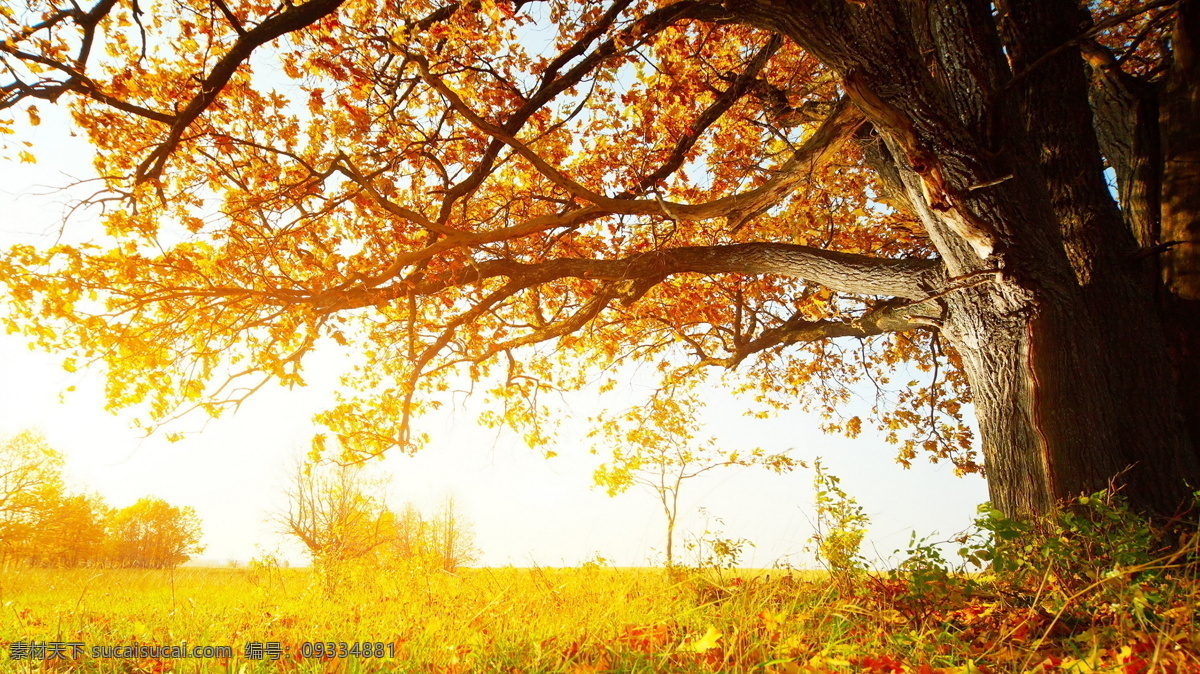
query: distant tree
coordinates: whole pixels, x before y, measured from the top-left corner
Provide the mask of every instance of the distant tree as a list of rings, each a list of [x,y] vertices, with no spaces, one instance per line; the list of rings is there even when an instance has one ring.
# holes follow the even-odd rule
[[[276,516],[283,533],[297,538],[307,549],[314,564],[325,576],[329,590],[336,584],[337,570],[347,562],[367,557],[395,536],[395,516],[386,507],[384,497],[386,481],[368,475],[361,464],[332,466],[322,464],[296,465],[287,490],[287,508]]]
[[[201,537],[201,523],[193,508],[173,506],[161,499],[147,497],[141,499],[129,507],[116,511],[110,519],[109,542],[112,562],[120,566],[144,568],[172,568],[186,561],[193,555],[202,552]]]
[[[439,511],[433,519],[431,529],[433,549],[443,570],[452,571],[461,566],[478,560],[479,551],[474,545],[474,532],[471,524],[463,514],[455,498],[451,495],[445,498]]]
[[[27,557],[39,523],[54,506],[63,493],[61,470],[63,462],[61,455],[50,447],[43,436],[33,431],[24,431],[11,437],[0,439],[0,563],[10,559]]]
[[[411,560],[425,557],[429,554],[430,526],[413,503],[406,503],[402,511],[395,519],[395,533],[390,543],[388,551],[390,557],[401,560]]]
[[[655,495],[661,505],[666,519],[665,550],[667,568],[674,567],[674,541],[679,508],[679,496],[684,482],[719,468],[761,466],[778,473],[790,471],[800,463],[785,452],[770,455],[758,447],[746,453],[721,449],[714,438],[700,439],[695,437],[701,425],[695,412],[704,406],[701,400],[681,395],[655,397],[649,405],[631,410],[620,417],[604,420],[592,434],[611,449],[611,460],[597,468],[594,474],[595,483],[605,488],[612,497],[635,485],[645,488]]]
[[[479,550],[475,547],[473,526],[463,514],[454,496],[447,496],[437,512],[431,517],[424,516],[412,503],[406,503],[399,515],[394,517],[394,532],[391,539],[378,558],[381,564],[388,566],[416,564],[421,567],[451,571],[478,560]]]
[[[26,431],[0,441],[0,563],[17,562],[50,567],[71,567],[107,564],[145,568],[168,568],[176,566],[202,550],[200,521],[193,509],[173,506],[160,499],[144,498],[123,510],[115,511],[97,494],[72,494],[66,491],[61,475],[63,459],[37,432]]]

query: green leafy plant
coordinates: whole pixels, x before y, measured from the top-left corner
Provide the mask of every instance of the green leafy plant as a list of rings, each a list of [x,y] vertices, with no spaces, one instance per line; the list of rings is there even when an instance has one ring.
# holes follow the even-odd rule
[[[685,539],[684,546],[693,558],[693,570],[719,572],[736,568],[740,564],[743,554],[747,547],[754,547],[754,543],[746,538],[733,538],[725,535],[723,530],[724,522],[721,518],[712,516],[707,509],[702,507],[699,510],[705,521],[704,531],[699,536],[691,536]]]
[[[866,563],[860,552],[860,547],[870,522],[869,518],[855,500],[840,487],[840,478],[828,472],[819,459],[813,462],[816,509],[816,530],[811,540],[818,559],[827,569],[836,582],[845,584],[866,570]]]
[[[1197,569],[1195,525],[1165,527],[1134,512],[1120,494],[1109,490],[1079,497],[1046,516],[1032,519],[1011,518],[984,503],[972,529],[950,541],[934,542],[914,536],[904,560],[889,574],[898,589],[894,606],[913,623],[924,623],[932,618],[951,619],[953,611],[942,611],[945,607],[958,605],[993,606],[1025,614],[1011,629],[1017,632],[1035,626],[1040,632],[1039,643],[1054,634],[1065,635],[1111,629],[1121,633],[1157,630],[1162,615],[1181,604],[1179,576],[1194,576]],[[957,542],[960,561],[951,564],[943,553],[944,543]]]

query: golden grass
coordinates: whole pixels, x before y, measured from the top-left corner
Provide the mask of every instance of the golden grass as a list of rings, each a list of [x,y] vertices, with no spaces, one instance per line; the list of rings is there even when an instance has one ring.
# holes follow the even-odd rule
[[[660,569],[595,568],[463,569],[454,574],[408,570],[350,572],[333,595],[310,569],[251,568],[247,569],[109,570],[8,568],[0,582],[0,645],[27,642],[83,642],[86,655],[75,661],[0,660],[0,671],[151,672],[315,672],[624,672],[691,671],[951,673],[1026,671],[1200,672],[1200,643],[1186,596],[1172,602],[1175,614],[1160,616],[1146,629],[1107,629],[1111,621],[1088,626],[1054,625],[1020,598],[928,594],[925,604],[904,582],[863,574],[851,583],[836,583],[822,573],[688,573],[671,577]],[[233,646],[233,658],[193,659],[94,659],[88,655],[92,646],[175,645]],[[363,643],[385,643],[388,657],[302,658],[305,642]],[[243,647],[253,643],[278,643],[287,652],[279,659],[247,660]]]

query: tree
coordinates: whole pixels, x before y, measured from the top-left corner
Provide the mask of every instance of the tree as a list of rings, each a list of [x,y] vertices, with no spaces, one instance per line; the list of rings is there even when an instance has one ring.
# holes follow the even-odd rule
[[[62,456],[48,445],[44,437],[32,431],[24,431],[13,436],[0,439],[0,563],[11,558],[24,558],[33,553],[33,542],[37,536],[41,524],[62,497],[63,487],[61,478]]]
[[[399,516],[395,517],[395,531],[379,561],[384,566],[407,565],[415,563],[420,567],[439,569],[452,572],[461,566],[478,560],[479,554],[474,542],[474,532],[472,524],[461,512],[456,499],[449,494],[432,518],[427,518],[411,503],[406,503]]]
[[[545,441],[543,393],[581,387],[626,358],[655,365],[665,391],[697,378],[703,366],[738,367],[739,385],[767,407],[816,406],[846,431],[858,425],[838,416],[854,382],[875,382],[882,392],[873,418],[900,443],[903,462],[924,448],[968,471],[979,467],[962,414],[973,403],[993,503],[1009,513],[1041,513],[1059,499],[1117,482],[1142,510],[1171,514],[1200,480],[1200,313],[1198,59],[1200,0],[703,0],[582,2],[506,0],[326,0],[258,5],[179,0],[152,12],[109,0],[85,7],[51,0],[27,0],[4,16],[0,105],[39,121],[37,103],[64,102],[96,148],[106,239],[85,244],[14,248],[0,264],[15,309],[8,327],[107,366],[113,406],[143,404],[152,424],[191,404],[215,414],[258,387],[256,378],[298,384],[303,360],[323,339],[355,344],[361,358],[345,397],[320,418],[353,457],[422,444],[410,420],[442,402],[456,376],[485,381],[505,407],[493,420],[527,429],[531,441]],[[888,388],[896,370],[912,387]]]
[[[70,568],[100,565],[106,562],[105,556],[109,522],[113,520],[114,513],[100,496],[92,494],[60,494],[49,508],[43,512],[34,531],[28,557],[32,562],[45,566],[66,567]]]
[[[701,401],[672,396],[655,398],[650,405],[632,410],[623,417],[608,420],[598,427],[596,434],[603,436],[611,451],[611,461],[597,468],[594,475],[595,484],[606,488],[609,495],[614,496],[636,485],[649,490],[659,501],[665,517],[665,552],[667,569],[674,569],[674,538],[679,509],[679,497],[683,483],[719,468],[761,466],[778,473],[792,470],[799,463],[784,453],[768,454],[758,447],[746,453],[721,449],[714,438],[702,440],[696,437],[700,424],[693,412],[702,407]]]
[[[113,564],[124,567],[165,569],[173,568],[187,561],[190,557],[203,551],[201,523],[193,508],[173,506],[160,498],[144,497],[133,504],[114,513],[109,524],[110,559]]]
[[[286,509],[277,518],[283,533],[296,537],[308,550],[316,567],[325,574],[329,590],[336,586],[341,566],[348,562],[366,557],[393,538],[395,533],[395,517],[386,507],[382,493],[385,482],[366,476],[362,465],[297,465],[288,488]]]
[[[470,522],[462,513],[456,499],[450,494],[443,501],[439,510],[433,519],[431,528],[433,548],[442,570],[452,572],[461,566],[478,560],[479,550],[475,547],[473,527]]]
[[[429,525],[413,503],[407,503],[396,520],[396,534],[390,542],[390,554],[396,559],[405,561],[418,560],[425,558],[431,554],[429,540]]]

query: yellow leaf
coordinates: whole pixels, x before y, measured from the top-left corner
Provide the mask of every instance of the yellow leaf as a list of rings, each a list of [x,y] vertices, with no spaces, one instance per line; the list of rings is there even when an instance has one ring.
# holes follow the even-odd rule
[[[36,157],[32,154],[27,151],[22,150],[19,154],[20,161],[23,163],[28,163],[33,164],[37,163]]]
[[[1060,669],[1073,674],[1092,674],[1098,671],[1098,664],[1094,655],[1086,659],[1078,659],[1070,657],[1063,660],[1060,665]]]
[[[702,653],[717,647],[722,633],[710,626],[704,636],[686,647],[685,650],[698,653]]]
[[[959,667],[953,667],[943,670],[947,674],[982,674],[982,671],[975,665],[974,661],[968,661],[966,665]]]

